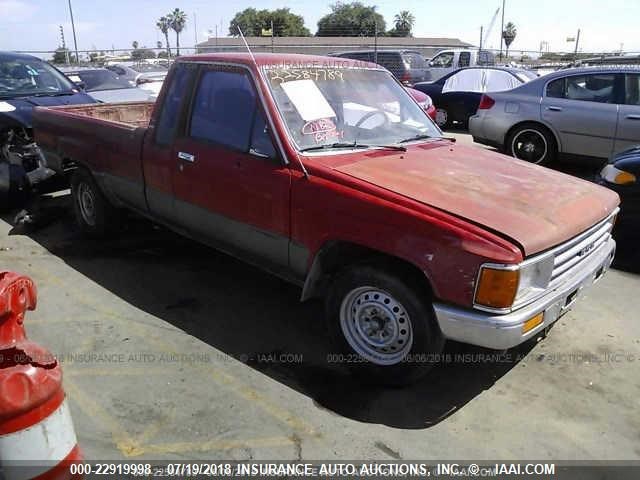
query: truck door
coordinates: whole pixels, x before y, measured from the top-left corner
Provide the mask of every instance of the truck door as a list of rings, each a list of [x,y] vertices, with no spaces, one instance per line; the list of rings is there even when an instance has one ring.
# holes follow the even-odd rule
[[[175,142],[173,186],[175,196],[176,220],[195,236],[231,253],[238,253],[275,268],[288,266],[290,172],[276,152],[262,105],[251,76],[245,68],[225,66],[203,66],[200,71],[188,118],[182,135]]]
[[[640,144],[640,74],[624,74],[624,92],[623,101],[619,108],[618,117],[618,125],[615,144],[615,154],[630,147]]]

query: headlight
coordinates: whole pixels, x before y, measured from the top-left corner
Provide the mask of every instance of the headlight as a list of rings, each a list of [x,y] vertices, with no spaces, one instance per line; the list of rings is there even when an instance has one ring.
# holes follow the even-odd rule
[[[553,256],[550,255],[533,261],[526,261],[518,265],[508,265],[486,264],[482,265],[479,272],[474,301],[477,306],[498,310],[509,309],[523,303],[540,295],[546,290],[549,284],[553,270],[554,262]]]
[[[611,164],[607,164],[602,170],[600,176],[605,180],[611,183],[622,185],[631,184],[636,182],[636,176],[628,172],[621,170],[617,168]]]

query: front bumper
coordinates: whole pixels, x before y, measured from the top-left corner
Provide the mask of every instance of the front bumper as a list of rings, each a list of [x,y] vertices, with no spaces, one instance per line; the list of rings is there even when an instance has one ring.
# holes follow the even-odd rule
[[[508,314],[499,315],[489,314],[478,310],[466,309],[438,303],[434,304],[435,313],[442,333],[448,339],[499,350],[510,348],[525,342],[553,323],[566,313],[577,299],[583,296],[585,290],[602,277],[611,265],[615,252],[616,242],[611,238],[594,252],[559,286],[534,302]],[[523,326],[525,322],[541,312],[544,312],[543,323],[523,334]]]

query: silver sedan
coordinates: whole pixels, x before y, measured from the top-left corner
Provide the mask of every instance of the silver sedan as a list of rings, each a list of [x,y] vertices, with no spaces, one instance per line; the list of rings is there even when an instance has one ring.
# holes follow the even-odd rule
[[[607,158],[640,142],[640,69],[636,66],[622,67],[597,67],[573,69],[566,69],[551,73],[509,91],[489,94],[482,98],[476,114],[469,119],[469,130],[476,142],[494,146],[517,158],[540,164],[548,164],[559,157],[588,158]]]

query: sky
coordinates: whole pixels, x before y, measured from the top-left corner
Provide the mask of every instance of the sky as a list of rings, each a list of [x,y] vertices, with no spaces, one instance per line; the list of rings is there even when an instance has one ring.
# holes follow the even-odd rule
[[[122,48],[130,48],[132,41],[137,40],[139,44],[154,48],[163,35],[154,27],[158,18],[178,6],[188,15],[187,27],[181,38],[181,44],[187,46],[206,40],[208,31],[217,29],[221,36],[227,34],[229,22],[237,12],[249,7],[270,9],[289,7],[291,11],[304,17],[306,26],[315,34],[318,19],[330,12],[329,4],[315,0],[71,0],[72,4],[79,50]],[[506,0],[505,23],[511,21],[516,25],[518,34],[510,49],[538,51],[542,41],[548,42],[550,51],[573,51],[575,44],[566,42],[567,37],[576,37],[577,29],[581,29],[580,50],[587,52],[620,50],[640,52],[640,36],[637,32],[637,24],[640,17],[640,0]],[[416,19],[413,31],[415,37],[454,37],[475,45],[479,43],[480,26],[487,28],[497,8],[501,7],[502,0],[361,0],[367,5],[376,5],[390,29],[395,14],[402,10],[411,11]],[[0,0],[0,50],[38,51],[56,49],[60,44],[59,25],[63,25],[67,46],[74,47],[67,0]],[[499,48],[500,14],[485,46]],[[173,33],[169,43],[176,44]]]

